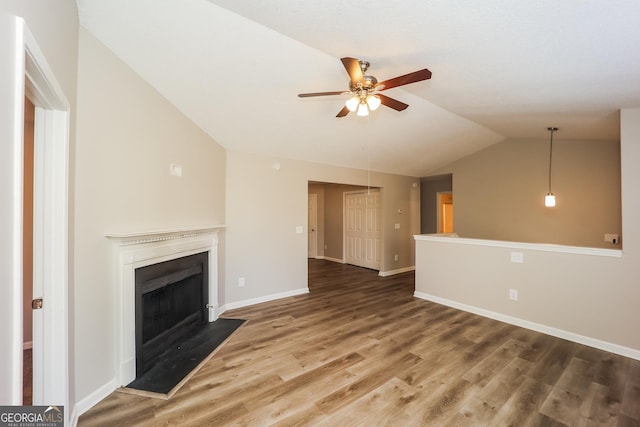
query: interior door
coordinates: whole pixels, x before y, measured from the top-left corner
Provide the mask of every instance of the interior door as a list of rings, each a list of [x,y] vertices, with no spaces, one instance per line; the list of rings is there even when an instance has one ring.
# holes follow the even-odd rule
[[[308,258],[316,258],[317,256],[317,212],[317,194],[308,194],[308,199]]]
[[[375,190],[370,192],[353,192],[345,193],[344,202],[344,234],[345,262],[351,264],[373,269],[380,270],[382,245],[380,192]]]

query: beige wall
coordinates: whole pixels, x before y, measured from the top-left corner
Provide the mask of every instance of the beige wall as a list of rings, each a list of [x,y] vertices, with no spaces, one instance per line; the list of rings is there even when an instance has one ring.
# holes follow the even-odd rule
[[[12,162],[16,155],[10,142],[14,140],[14,103],[16,78],[23,77],[15,75],[15,65],[10,58],[14,58],[15,16],[23,18],[47,60],[71,107],[70,114],[70,146],[73,147],[75,139],[76,83],[78,32],[78,20],[76,2],[72,0],[61,0],[53,2],[41,2],[18,0],[3,0],[0,4],[0,84],[0,156],[0,283],[10,284],[15,282],[15,277],[22,274],[15,271],[14,266],[20,265],[12,250],[12,237],[15,230],[19,230],[23,217],[14,215],[14,188],[20,188],[20,183],[15,182]],[[0,377],[0,404],[19,404],[22,398],[20,390],[13,388],[15,375],[21,375],[20,365],[22,352],[21,343],[22,319],[17,315],[17,311],[21,306],[19,297],[11,285],[0,286]],[[73,402],[74,391],[71,387],[70,394]]]
[[[637,166],[640,160],[640,109],[622,110],[621,144],[622,214],[622,228],[625,234],[625,243],[621,258],[524,250],[524,264],[510,263],[510,249],[439,242],[417,241],[416,280],[416,292],[426,296],[492,312],[562,331],[607,345],[613,350],[640,358],[640,335],[637,330],[640,320],[638,305],[640,298],[640,266],[640,170]],[[519,290],[519,301],[513,302],[507,298],[510,287]]]
[[[234,151],[227,151],[227,240],[226,303],[235,303],[303,289],[307,287],[307,199],[309,181],[363,185],[367,184],[367,171],[336,167],[301,161],[278,159],[250,155]],[[411,186],[419,180],[411,177],[386,174],[371,173],[371,186],[381,187],[383,208],[382,217],[384,239],[383,272],[414,266],[414,245],[412,236],[419,232],[419,188]],[[245,277],[246,287],[238,287],[238,277]],[[303,234],[296,234],[295,226],[303,226]],[[280,171],[271,167],[274,161],[281,164]],[[401,223],[401,229],[394,230],[394,223]],[[397,253],[400,261],[395,262],[392,256]],[[398,214],[397,209],[402,209],[404,214]],[[325,206],[328,201],[325,191]],[[325,216],[325,227],[329,220]]]
[[[462,237],[528,242],[533,242],[620,249],[620,245],[604,242],[604,234],[621,234],[620,187],[620,149],[618,143],[597,141],[563,141],[560,130],[554,139],[552,178],[552,191],[557,195],[557,207],[546,209],[542,203],[548,188],[549,140],[509,140],[489,147],[440,169],[437,173],[453,173],[454,211],[454,230]]]
[[[135,232],[225,223],[225,151],[85,30],[80,29],[78,81],[78,118],[75,181],[75,253],[73,274],[75,278],[75,388],[78,402],[114,379],[116,292],[110,279],[111,263],[110,242],[103,236],[107,232]],[[170,162],[182,165],[184,175],[180,178],[169,175]],[[220,252],[225,253],[222,242]]]

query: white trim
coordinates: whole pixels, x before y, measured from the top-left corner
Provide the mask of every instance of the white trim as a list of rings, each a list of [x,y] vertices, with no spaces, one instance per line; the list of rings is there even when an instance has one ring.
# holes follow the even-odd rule
[[[444,305],[457,309],[510,324],[581,344],[634,359],[640,360],[640,350],[638,350],[593,338],[548,326],[496,312],[435,296],[421,292],[415,291],[414,297]]]
[[[345,262],[343,259],[339,259],[325,256],[318,256],[320,257],[316,257],[316,259],[322,259],[338,263],[345,264]]]
[[[490,240],[465,238],[453,236],[427,235],[414,235],[415,241],[426,241],[456,244],[505,248],[530,250],[537,251],[561,253],[596,256],[622,258],[623,254],[623,250],[572,246],[550,244],[514,242]]]
[[[379,274],[380,277],[386,277],[394,275],[411,271],[415,271],[415,266],[408,266],[410,267],[406,267],[398,269],[387,271],[380,271]]]
[[[290,291],[274,294],[264,296],[236,302],[228,303],[221,308],[222,312],[226,311],[262,303],[284,298],[305,294],[309,293],[309,287],[304,287],[306,288],[301,288]]]
[[[23,250],[22,246],[23,232],[23,138],[24,116],[24,63],[25,59],[24,36],[24,20],[15,17],[14,57],[8,60],[14,61],[13,81],[14,87],[13,99],[9,99],[7,104],[12,104],[14,111],[6,113],[14,118],[13,129],[9,132],[12,137],[7,143],[11,145],[13,157],[11,161],[12,171],[9,181],[11,185],[11,203],[9,223],[13,226],[10,241],[10,261],[11,265],[9,274],[12,297],[8,307],[11,307],[10,324],[13,328],[11,332],[10,351],[11,374],[9,379],[10,399],[6,404],[22,405],[22,387],[23,357],[21,348],[23,337],[23,274],[22,266]]]
[[[70,424],[72,425],[77,424],[77,418],[79,417],[108,396],[117,389],[117,382],[116,378],[112,378],[111,380],[94,391],[84,398],[77,402],[73,411],[74,413],[75,423]]]
[[[32,349],[33,347],[33,342],[31,341],[27,342],[24,342],[23,345],[23,351],[25,350]]]
[[[227,227],[224,224],[216,225],[192,227],[186,227],[174,229],[151,230],[140,232],[109,232],[104,234],[107,238],[118,240],[120,245],[131,245],[176,239],[194,236],[210,232],[215,232],[219,229]]]

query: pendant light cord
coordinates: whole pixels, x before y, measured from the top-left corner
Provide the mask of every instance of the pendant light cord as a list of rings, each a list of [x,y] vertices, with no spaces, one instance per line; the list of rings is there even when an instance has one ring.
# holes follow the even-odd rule
[[[550,195],[551,193],[551,187],[552,167],[552,163],[553,141],[553,135],[554,131],[558,130],[558,128],[551,127],[547,129],[549,130],[551,134],[550,139],[549,162],[548,183],[548,191]]]

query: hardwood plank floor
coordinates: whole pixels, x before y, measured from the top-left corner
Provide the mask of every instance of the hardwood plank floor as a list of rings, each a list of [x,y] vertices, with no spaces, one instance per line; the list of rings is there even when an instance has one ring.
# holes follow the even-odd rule
[[[226,312],[224,316],[249,320],[213,358],[168,401],[114,392],[80,418],[79,426],[191,425],[196,426],[585,426],[640,426],[640,362],[415,298],[413,272],[380,279],[376,271],[320,260],[309,260],[309,294],[289,298]]]

